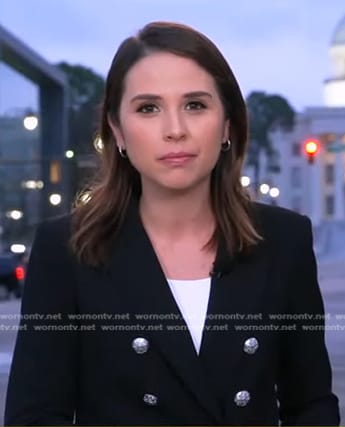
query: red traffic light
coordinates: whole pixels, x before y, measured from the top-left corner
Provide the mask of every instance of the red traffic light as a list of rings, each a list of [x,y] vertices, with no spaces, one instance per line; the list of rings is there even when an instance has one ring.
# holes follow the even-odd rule
[[[309,139],[305,141],[304,146],[304,152],[306,153],[308,160],[308,162],[312,164],[314,162],[314,158],[316,154],[317,155],[320,149],[320,144],[317,140],[313,139]]]

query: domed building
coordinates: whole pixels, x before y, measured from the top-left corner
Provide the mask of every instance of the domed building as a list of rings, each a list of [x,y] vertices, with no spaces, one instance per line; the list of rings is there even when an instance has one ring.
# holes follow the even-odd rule
[[[332,41],[332,46],[340,45],[344,45],[345,43],[345,15],[342,20],[339,23],[335,30]]]
[[[333,76],[325,81],[324,88],[324,95],[325,105],[330,107],[345,106],[345,15],[335,29],[332,39],[330,49],[330,56],[333,74]]]

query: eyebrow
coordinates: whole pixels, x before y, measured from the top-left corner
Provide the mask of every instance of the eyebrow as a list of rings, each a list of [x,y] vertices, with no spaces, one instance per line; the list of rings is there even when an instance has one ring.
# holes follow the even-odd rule
[[[152,101],[157,100],[161,100],[162,98],[161,96],[153,94],[147,93],[143,93],[145,94],[139,94],[133,97],[130,102],[132,103],[132,102],[140,100],[150,100]],[[202,97],[207,97],[212,98],[212,96],[209,92],[203,91],[191,91],[193,92],[184,93],[183,98],[189,99],[187,98]]]

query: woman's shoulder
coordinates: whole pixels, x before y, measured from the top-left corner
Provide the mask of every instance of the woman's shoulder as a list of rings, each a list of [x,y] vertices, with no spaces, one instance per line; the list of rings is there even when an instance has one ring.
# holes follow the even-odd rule
[[[39,223],[36,229],[43,232],[46,234],[51,235],[51,234],[56,235],[63,237],[69,237],[71,233],[72,214],[63,214],[63,215],[52,217],[44,220]]]
[[[51,272],[56,271],[68,271],[68,266],[74,265],[75,258],[72,252],[70,243],[71,231],[71,217],[69,214],[47,219],[40,222],[37,226],[30,253],[28,272],[37,269],[42,272],[50,270]]]
[[[288,239],[297,236],[305,235],[305,233],[311,232],[311,221],[307,216],[283,207],[254,202],[253,201],[252,206],[253,219],[259,231],[264,237],[269,238],[274,236]]]
[[[72,218],[71,214],[66,214],[54,217],[41,221],[37,226],[35,234],[35,240],[36,246],[51,247],[57,250],[62,248],[68,246],[69,241],[71,236],[71,230]]]

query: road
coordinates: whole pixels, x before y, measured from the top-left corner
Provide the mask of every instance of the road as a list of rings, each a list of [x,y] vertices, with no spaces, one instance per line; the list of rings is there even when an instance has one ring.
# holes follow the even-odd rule
[[[330,356],[333,372],[333,388],[340,400],[342,423],[343,426],[345,422],[345,261],[341,262],[324,264],[319,267],[319,280],[325,303],[325,312],[327,316],[326,327],[326,341]],[[8,378],[8,373],[15,341],[16,331],[14,330],[8,331],[0,330],[0,425],[3,425],[3,416],[6,390]],[[0,314],[5,314],[9,315],[18,314],[20,309],[20,302],[13,300],[5,302],[0,302]],[[0,320],[0,325],[11,325],[15,327],[18,323],[16,319],[9,319]]]

